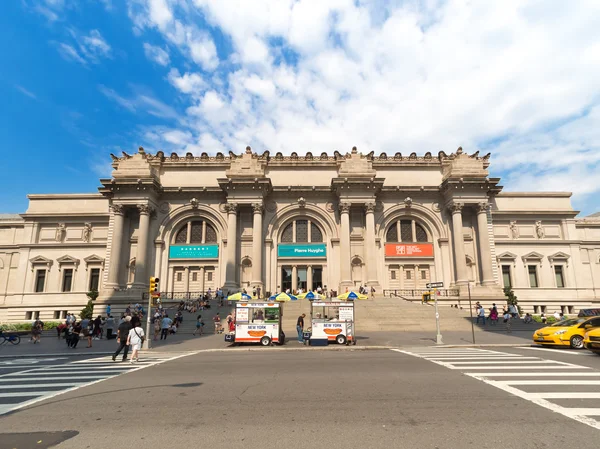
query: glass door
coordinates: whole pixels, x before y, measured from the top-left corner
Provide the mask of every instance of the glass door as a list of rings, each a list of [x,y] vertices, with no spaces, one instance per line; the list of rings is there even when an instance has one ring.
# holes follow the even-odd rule
[[[281,292],[285,292],[289,289],[291,292],[292,286],[292,267],[282,267],[281,270]]]

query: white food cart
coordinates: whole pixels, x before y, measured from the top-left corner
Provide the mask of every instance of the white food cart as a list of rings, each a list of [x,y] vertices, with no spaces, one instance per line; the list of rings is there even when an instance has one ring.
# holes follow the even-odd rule
[[[263,346],[270,346],[273,342],[281,345],[285,343],[285,335],[282,329],[282,304],[278,302],[237,302],[235,310],[235,332],[225,334],[225,341],[233,343],[259,343]]]
[[[311,331],[310,341],[321,341],[326,340],[329,342],[335,342],[339,344],[356,344],[354,306],[354,302],[328,301],[311,301]]]

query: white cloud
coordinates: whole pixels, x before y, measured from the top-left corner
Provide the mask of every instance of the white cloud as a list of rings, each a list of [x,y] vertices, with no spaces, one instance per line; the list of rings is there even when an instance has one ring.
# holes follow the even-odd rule
[[[32,92],[25,88],[19,85],[15,85],[15,88],[22,93],[27,96],[35,100],[37,100],[37,96]]]
[[[97,86],[101,92],[108,98],[114,101],[122,107],[132,112],[136,112],[136,108],[135,101],[125,98],[116,93],[114,90],[103,85]]]
[[[111,47],[106,41],[98,30],[91,30],[88,35],[83,35],[73,29],[68,29],[70,35],[74,43],[70,44],[64,42],[54,43],[62,57],[67,60],[77,62],[85,66],[89,64],[99,64],[102,58],[111,58]]]
[[[79,63],[83,65],[87,65],[87,61],[83,58],[73,46],[63,43],[58,43],[58,50],[60,55],[65,59],[69,61],[74,61]]]
[[[198,95],[202,89],[206,87],[206,83],[201,76],[197,73],[184,73],[182,76],[177,69],[173,68],[169,73],[168,78],[171,84],[183,93],[188,94]]]
[[[84,54],[85,54],[91,59],[96,59],[100,57],[107,57],[110,55],[111,49],[110,45],[106,42],[99,31],[94,29],[90,31],[89,35],[82,37],[82,41],[80,43],[80,48]]]
[[[151,60],[163,66],[167,66],[170,62],[169,53],[160,47],[152,45],[148,43],[144,43],[143,45],[146,57]]]
[[[600,136],[597,124],[600,117],[600,29],[590,17],[600,17],[600,2],[582,0],[576,8],[558,0],[508,0],[504,2],[445,0],[391,2],[342,0],[319,2],[307,0],[263,0],[227,2],[204,0],[130,0],[130,14],[137,29],[156,28],[169,43],[179,48],[191,68],[195,63],[212,74],[171,72],[167,80],[188,97],[187,116],[180,129],[198,138],[187,147],[239,149],[251,142],[255,148],[287,153],[302,148],[318,151],[347,150],[356,144],[363,152],[450,152],[460,145],[469,151],[492,151],[492,175],[503,175],[506,188],[573,190],[582,196],[599,192]],[[199,17],[224,36],[228,44],[218,48]]]

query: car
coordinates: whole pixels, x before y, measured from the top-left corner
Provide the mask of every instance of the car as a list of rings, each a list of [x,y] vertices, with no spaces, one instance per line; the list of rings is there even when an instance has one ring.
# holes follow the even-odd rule
[[[600,328],[596,328],[598,329],[593,329],[585,333],[584,338],[584,344],[585,348],[595,353],[596,354],[600,355]]]
[[[600,328],[600,317],[579,317],[577,318],[563,320],[535,331],[533,335],[533,342],[538,345],[546,346],[569,346],[575,349],[584,349],[584,337],[585,333],[594,328]]]

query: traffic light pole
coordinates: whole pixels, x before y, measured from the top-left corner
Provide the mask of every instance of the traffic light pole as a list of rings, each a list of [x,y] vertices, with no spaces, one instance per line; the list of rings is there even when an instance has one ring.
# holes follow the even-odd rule
[[[443,344],[442,337],[440,329],[440,325],[439,318],[440,318],[438,310],[437,289],[438,288],[433,289],[435,305],[436,328],[436,344],[440,344],[439,345]]]
[[[147,315],[146,331],[145,335],[146,337],[143,344],[143,349],[151,349],[152,345],[151,346],[150,330],[151,332],[152,299],[152,293],[148,291],[148,296],[149,298],[148,300]]]

